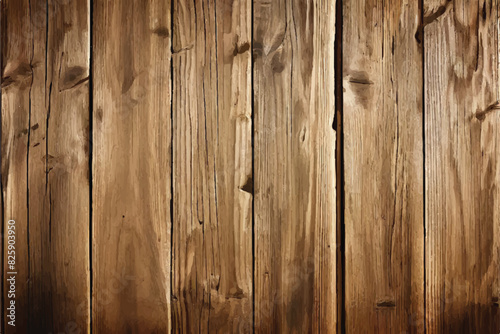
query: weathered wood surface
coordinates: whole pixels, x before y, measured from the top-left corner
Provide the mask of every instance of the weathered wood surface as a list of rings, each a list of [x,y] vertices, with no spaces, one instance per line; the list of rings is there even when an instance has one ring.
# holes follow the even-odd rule
[[[87,1],[76,0],[69,5],[67,1],[7,1],[2,4],[3,29],[2,34],[2,185],[4,204],[3,223],[15,218],[17,232],[16,253],[16,327],[5,326],[6,332],[59,332],[71,330],[87,331],[89,327],[90,272],[89,247],[89,151],[88,147],[89,111],[89,5]]]
[[[458,0],[444,4],[440,1],[425,0],[425,114],[426,162],[425,166],[426,184],[426,292],[426,323],[427,333],[498,333],[500,329],[500,312],[498,306],[500,269],[499,265],[500,245],[500,115],[499,111],[498,1]]]
[[[254,206],[255,232],[255,331],[259,333],[307,333],[311,332],[332,333],[336,332],[336,228],[335,133],[333,126],[335,112],[334,73],[335,1],[310,0],[306,1],[259,1],[254,2],[254,90],[255,150],[254,154],[255,200]]]
[[[6,325],[8,239],[3,238],[3,333],[168,333],[500,333],[500,167],[499,0],[175,0],[161,1],[3,0],[1,4],[1,205],[4,236],[10,219],[16,220],[16,329]]]
[[[406,0],[387,1],[377,0],[345,0],[343,11],[344,26],[343,49],[345,208],[345,327],[347,333],[370,333],[376,331],[382,333],[422,333],[424,325],[424,266],[423,193],[422,52],[420,25],[420,9],[418,1]]]
[[[17,312],[17,319],[19,323],[18,331],[27,331],[28,311],[28,279],[29,275],[28,244],[28,209],[27,205],[28,171],[28,135],[30,123],[30,90],[32,79],[31,62],[33,50],[32,46],[29,4],[28,0],[22,1],[10,0],[2,3],[2,32],[1,36],[2,70],[1,100],[2,106],[2,136],[1,140],[2,158],[1,168],[2,176],[2,218],[4,229],[2,233],[5,235],[8,220],[12,219],[16,221],[16,236],[17,240],[16,259],[17,264],[18,292],[16,300],[17,306],[25,311]],[[3,274],[6,270],[7,254],[4,250],[3,256],[2,281],[7,277]],[[3,291],[3,301],[8,301],[6,287]],[[7,320],[5,311],[2,316],[4,324]],[[7,240],[3,237],[4,249]]]
[[[199,332],[242,333],[252,333],[252,201],[253,191],[252,160],[251,47],[251,0],[204,0],[196,1],[174,0],[173,23],[173,178],[173,200],[174,206],[172,282],[173,325],[176,332],[189,333]]]
[[[93,273],[92,326],[95,333],[147,333],[171,331],[170,310],[171,230],[170,212],[171,202],[171,121],[170,50],[171,6],[170,1],[145,1],[135,0],[113,1],[96,0],[94,4],[93,17],[93,156],[92,203]]]

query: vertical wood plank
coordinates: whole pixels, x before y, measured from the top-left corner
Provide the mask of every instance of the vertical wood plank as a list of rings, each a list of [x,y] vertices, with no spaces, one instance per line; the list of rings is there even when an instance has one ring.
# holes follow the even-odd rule
[[[35,0],[28,3],[8,1],[3,9],[9,13],[8,25],[19,25],[6,31],[6,36],[1,40],[6,52],[2,66],[2,89],[9,103],[2,106],[2,116],[13,122],[2,123],[6,128],[2,135],[2,152],[5,163],[1,168],[5,178],[4,199],[11,204],[10,196],[16,197],[25,192],[27,196],[24,211],[19,220],[16,245],[18,274],[16,281],[16,297],[16,327],[6,326],[6,332],[28,331],[47,332],[51,331],[58,332],[71,330],[88,331],[90,321],[89,312],[90,284],[89,265],[89,91],[88,81],[90,48],[89,37],[89,5],[87,1],[43,1]],[[26,137],[25,162],[21,161],[19,145]],[[25,184],[21,184],[16,174],[25,173]],[[12,213],[5,212],[4,221],[11,218]],[[25,124],[18,129],[21,120]],[[15,172],[11,175],[11,167]]]
[[[143,1],[135,0],[113,1],[96,0],[94,4],[93,51],[93,212],[93,330],[97,333],[106,333],[112,331],[119,333],[142,333],[167,332],[171,330],[170,311],[170,293],[171,221],[170,217],[171,183],[171,86],[170,82],[171,12],[170,1]]]
[[[1,141],[2,203],[3,235],[7,235],[7,222],[12,219],[16,221],[16,258],[17,282],[16,307],[17,331],[26,333],[27,329],[29,307],[28,300],[28,280],[29,276],[28,247],[28,209],[27,204],[28,170],[27,163],[29,141],[28,137],[30,120],[30,89],[33,78],[31,67],[31,61],[33,52],[29,1],[5,0],[2,4],[2,26],[1,45],[2,59],[1,106],[2,126]],[[2,273],[7,270],[8,253],[4,251]],[[9,287],[4,282],[3,300],[10,304],[7,291]],[[3,311],[2,315],[4,327],[9,320]],[[4,238],[4,250],[5,246],[8,239]]]
[[[406,0],[389,1],[377,0],[346,0],[344,4],[344,56],[343,61],[345,168],[345,288],[346,333],[366,333],[376,331],[382,333],[423,333],[424,282],[423,179],[422,97],[423,93],[421,35],[419,30],[421,9],[418,1]]]
[[[180,333],[205,332],[237,333],[250,333],[252,329],[252,203],[253,192],[251,128],[251,0],[199,0],[193,1],[175,0],[173,16],[173,121],[174,127],[173,140],[174,206],[172,287],[173,297],[173,317],[174,331]]]
[[[259,333],[336,333],[336,226],[335,133],[333,126],[335,111],[334,85],[335,63],[334,48],[335,26],[335,1],[310,0],[304,1],[259,1],[254,2],[254,61],[255,163],[255,331]]]
[[[427,301],[426,313],[427,333],[497,333],[500,329],[500,312],[498,306],[499,291],[500,219],[500,145],[499,80],[498,0],[451,1],[444,3],[434,0],[425,0],[425,66],[426,210],[426,281]]]
[[[31,1],[31,14],[36,15],[32,20],[34,45],[32,63],[34,75],[31,90],[30,151],[28,164],[29,190],[30,276],[30,329],[42,332],[75,330],[88,331],[90,322],[89,311],[90,286],[89,233],[89,75],[90,41],[89,28],[89,2],[84,0],[68,1],[52,0],[48,1]],[[45,32],[42,25],[37,24],[46,18]]]

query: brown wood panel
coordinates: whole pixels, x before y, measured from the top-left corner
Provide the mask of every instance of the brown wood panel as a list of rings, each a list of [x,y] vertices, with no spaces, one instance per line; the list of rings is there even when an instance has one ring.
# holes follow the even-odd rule
[[[500,217],[500,134],[498,50],[498,1],[459,0],[447,2],[425,0],[425,105],[426,169],[426,284],[427,298],[426,315],[427,333],[498,333],[500,329],[499,293]]]
[[[94,4],[93,17],[93,184],[92,193],[93,253],[93,297],[92,301],[93,329],[95,333],[152,333],[171,331],[170,315],[171,225],[170,217],[171,183],[171,87],[170,83],[171,33],[171,1],[146,1],[134,0],[112,1],[96,0]]]
[[[247,333],[252,332],[252,202],[253,192],[251,130],[252,126],[251,83],[251,0],[198,0],[194,1],[175,0],[173,16],[173,172],[174,208],[172,280],[173,306],[173,323],[175,332],[190,333],[198,332]]]
[[[271,1],[257,0],[254,4],[254,32],[253,50],[254,56],[255,172],[255,330],[259,333],[335,333],[337,324],[336,275],[336,213],[335,146],[336,134],[333,128],[335,109],[334,87],[335,83],[334,71],[335,1],[310,0],[304,1],[275,0]]]
[[[2,55],[1,114],[2,118],[1,122],[2,130],[1,137],[2,161],[1,165],[2,179],[2,216],[4,229],[2,234],[7,235],[7,221],[13,219],[16,223],[16,246],[15,250],[16,270],[16,309],[17,331],[26,333],[29,309],[28,298],[28,279],[29,275],[28,244],[28,208],[27,203],[28,171],[27,162],[29,143],[28,135],[30,124],[30,89],[33,78],[31,67],[31,62],[33,51],[31,33],[29,1],[7,0],[1,4],[2,18],[1,51]],[[6,279],[7,264],[6,239],[2,238],[5,251],[3,257],[2,280]],[[4,303],[11,304],[7,294],[8,285],[4,285],[3,296]],[[4,325],[8,321],[5,310],[2,315]]]
[[[165,333],[341,333],[500,333],[500,111],[499,0],[172,0],[165,1],[3,0],[1,4],[1,177],[3,314],[0,327],[7,333]],[[8,284],[6,272],[16,271],[16,328],[7,325]],[[8,220],[16,220],[16,266],[9,269],[8,246]]]
[[[345,287],[346,333],[399,333],[403,332],[422,333],[424,329],[424,265],[423,178],[422,97],[423,93],[421,33],[419,29],[421,18],[419,1],[407,0],[386,1],[380,0],[345,0],[344,4],[343,69],[344,104],[345,224]]]
[[[89,5],[87,1],[53,1],[9,2],[2,5],[5,31],[2,40],[2,152],[3,194],[5,203],[4,220],[16,219],[17,241],[16,245],[17,265],[16,327],[5,326],[7,332],[88,331],[90,321],[89,310],[90,285],[89,260],[89,90],[88,84],[90,47],[89,32]]]

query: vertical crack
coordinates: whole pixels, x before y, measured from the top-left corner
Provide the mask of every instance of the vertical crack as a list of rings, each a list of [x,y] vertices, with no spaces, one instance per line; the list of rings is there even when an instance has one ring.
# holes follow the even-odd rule
[[[47,193],[49,181],[49,173],[53,167],[49,167],[49,148],[48,144],[49,138],[49,125],[51,109],[51,102],[52,86],[52,82],[51,82],[49,87],[48,104],[46,118],[46,132],[45,136],[46,140],[45,142],[46,146],[45,159],[45,179],[46,177],[45,187],[46,193]]]
[[[51,190],[49,190],[49,224],[49,243],[51,243],[52,233],[52,203]]]
[[[254,9],[254,1],[251,1],[251,13],[250,42],[251,46],[250,61],[250,71],[251,81],[250,79],[251,99],[251,150],[252,186],[254,191],[252,197],[251,235],[252,261],[252,332],[255,333],[255,278],[256,258],[255,249],[256,251],[255,242],[255,201],[256,187],[255,158],[255,110],[254,103],[255,105],[254,69],[255,57],[254,42],[254,20],[255,16]]]
[[[34,45],[34,33],[32,25],[32,19],[31,0],[29,2],[29,10],[30,24],[32,36],[31,41],[30,69],[31,73],[31,79],[29,91],[28,122],[28,138],[26,164],[27,162],[26,171],[27,175],[26,178],[27,200],[27,210],[26,219],[27,225],[26,229],[27,241],[28,274],[28,322],[27,327],[28,333],[30,330],[30,321],[31,306],[30,308],[31,300],[31,291],[30,286],[32,283],[31,276],[30,237],[30,221],[29,186],[29,150],[31,143],[31,99],[32,89],[34,77],[33,69]]]
[[[421,48],[422,88],[422,107],[422,151],[423,185],[422,183],[423,191],[423,230],[424,234],[423,243],[424,241],[423,250],[423,311],[424,333],[427,333],[426,311],[427,305],[427,296],[426,285],[427,287],[426,250],[427,235],[426,226],[426,174],[425,170],[426,162],[426,155],[425,148],[426,144],[425,139],[425,36],[424,13],[424,0],[419,0],[420,17],[421,41]]]
[[[217,3],[218,2],[214,1],[214,24],[215,36],[214,40],[215,46],[215,74],[216,84],[215,88],[216,92],[216,100],[215,107],[216,111],[217,127],[217,139],[216,143],[218,144],[219,136],[218,138],[219,118],[219,75],[218,52],[218,32],[217,25],[218,27],[217,14]],[[214,178],[214,184],[215,212],[217,231],[217,237],[220,238],[219,229],[218,204],[217,181],[216,164],[217,160],[215,155],[214,158],[214,172],[213,170]],[[212,264],[215,268],[215,253],[216,252],[212,251]],[[220,249],[220,243],[218,243],[219,259],[221,254]],[[207,139],[207,129],[205,129],[205,139]],[[206,109],[205,107],[205,127],[206,125]],[[208,165],[208,153],[207,155],[207,167]],[[210,307],[209,309],[209,321],[210,319]],[[212,236],[212,246],[213,244],[213,233]],[[214,148],[214,152],[218,151]],[[209,212],[210,218],[211,216],[211,212]],[[208,152],[208,145],[207,147],[207,154]],[[205,97],[205,91],[203,95]]]
[[[171,301],[176,301],[177,299],[174,294],[173,288],[174,276],[174,232],[174,151],[174,108],[173,104],[174,86],[174,79],[173,56],[174,52],[173,45],[174,21],[174,10],[175,0],[171,0],[170,17],[170,53],[171,51],[169,60],[170,64],[170,112],[170,156],[170,295],[169,297],[171,302],[170,304],[172,308],[170,311],[171,325],[171,333],[174,333],[174,327],[176,323],[175,318],[175,313],[173,309],[176,305]]]
[[[334,55],[335,59],[335,104],[336,114],[332,126],[336,133],[336,188],[337,211],[336,232],[337,254],[337,262],[336,269],[337,285],[336,289],[337,293],[337,332],[342,334],[346,333],[345,324],[345,270],[345,224],[344,219],[345,201],[344,178],[344,144],[343,121],[344,114],[343,111],[343,86],[342,82],[343,78],[343,6],[341,0],[337,0],[336,5]]]

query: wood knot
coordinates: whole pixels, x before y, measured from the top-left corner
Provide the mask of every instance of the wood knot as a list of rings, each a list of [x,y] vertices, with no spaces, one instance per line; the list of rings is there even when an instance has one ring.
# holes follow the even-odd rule
[[[299,135],[299,139],[301,143],[302,141],[302,143],[306,141],[307,135],[307,131],[306,127],[303,127],[300,132]]]
[[[395,301],[388,299],[384,299],[382,300],[378,300],[376,304],[377,308],[394,308],[396,306]]]
[[[250,50],[250,45],[248,42],[242,43],[244,44],[239,45],[236,43],[233,51],[233,55],[234,57],[238,55],[238,54],[242,54]]]
[[[4,71],[6,72],[2,79],[1,87],[4,88],[17,83],[21,83],[28,79],[32,77],[32,68],[31,64],[27,63],[20,63],[15,69],[8,71]]]
[[[239,189],[242,191],[246,192],[250,194],[253,194],[254,190],[253,185],[253,177],[251,176],[249,176],[244,184]]]
[[[487,114],[491,113],[491,112],[496,110],[500,110],[500,101],[496,101],[487,107],[485,110],[476,112],[475,117],[480,121],[484,121],[484,118],[485,120]]]
[[[226,299],[242,299],[246,296],[245,295],[242,289],[238,287],[234,288],[234,287],[230,289],[229,293],[226,297]]]
[[[159,26],[161,27],[158,27],[153,30],[153,34],[154,34],[162,38],[168,38],[170,35],[169,31],[167,27]]]
[[[445,4],[440,6],[433,12],[426,16],[424,16],[423,20],[424,26],[436,21],[447,12],[448,9],[453,5],[451,1],[450,0]]]
[[[276,52],[273,57],[271,61],[271,67],[273,72],[276,73],[282,73],[285,68],[285,64],[284,64],[281,50],[277,52]]]
[[[98,108],[96,111],[96,119],[100,122],[102,122],[103,118],[103,110],[102,108]]]
[[[349,83],[353,84],[366,85],[373,85],[373,82],[365,78],[350,78],[349,81]]]
[[[220,287],[220,276],[218,275],[211,274],[210,282],[210,286],[212,290],[218,291]]]
[[[423,30],[422,26],[419,26],[414,36],[418,44],[422,44],[423,38]],[[393,48],[393,55],[394,53],[394,47]],[[394,43],[392,44],[394,45]]]
[[[89,77],[86,69],[80,66],[75,66],[70,68],[66,71],[62,80],[62,83],[61,87],[60,92],[73,88],[74,88],[85,82],[89,80]]]
[[[29,130],[28,129],[24,129],[20,131],[18,135],[18,137],[20,137],[28,134]]]

